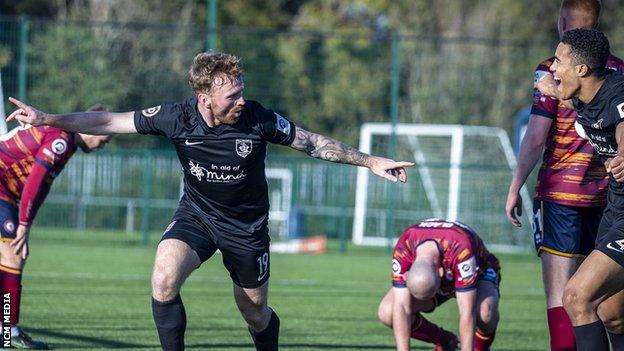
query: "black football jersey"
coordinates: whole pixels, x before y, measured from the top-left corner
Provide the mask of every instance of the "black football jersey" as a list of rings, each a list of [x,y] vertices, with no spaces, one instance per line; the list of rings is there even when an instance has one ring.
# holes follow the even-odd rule
[[[602,86],[591,101],[586,104],[581,101],[577,98],[573,98],[572,101],[577,111],[578,116],[577,121],[583,128],[578,133],[588,140],[596,151],[601,157],[603,161],[607,158],[616,156],[618,147],[615,136],[616,127],[620,122],[624,122],[624,75],[615,72],[608,73]],[[621,194],[624,190],[623,185],[612,181],[609,188]]]
[[[197,98],[190,98],[180,102],[162,105],[135,112],[134,121],[137,131],[142,134],[164,135],[172,141],[183,169],[184,177],[184,193],[180,204],[188,204],[210,218],[252,234],[265,229],[268,219],[269,206],[267,181],[265,175],[265,162],[267,147],[267,142],[286,145],[290,145],[295,138],[295,125],[285,117],[265,108],[255,101],[247,100],[237,123],[233,125],[220,125],[213,128],[209,127],[197,109]]]

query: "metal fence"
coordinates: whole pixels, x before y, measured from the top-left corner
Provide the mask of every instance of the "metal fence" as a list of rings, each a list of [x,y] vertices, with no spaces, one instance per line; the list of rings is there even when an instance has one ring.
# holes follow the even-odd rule
[[[357,126],[366,122],[385,122],[395,113],[398,123],[449,123],[497,126],[511,130],[513,113],[531,102],[532,71],[538,62],[552,55],[556,43],[506,41],[474,38],[448,38],[400,35],[380,36],[364,33],[334,33],[298,30],[283,31],[270,29],[224,27],[218,32],[217,48],[240,56],[244,62],[247,96],[305,123],[308,127],[342,137],[353,143],[357,142]],[[206,29],[202,27],[157,24],[62,21],[37,20],[24,17],[0,17],[0,49],[9,53],[10,60],[2,71],[5,96],[17,96],[51,112],[83,109],[94,103],[103,103],[116,110],[139,109],[190,95],[186,82],[188,68],[195,54],[206,48]]]
[[[330,135],[354,145],[358,143],[359,126],[366,122],[447,123],[497,126],[511,131],[514,112],[530,103],[532,72],[537,63],[553,54],[555,43],[394,35],[382,37],[358,33],[337,33],[225,27],[217,32],[217,48],[243,57],[246,83],[246,97],[258,100],[308,129]],[[187,71],[194,55],[206,48],[206,28],[190,26],[134,23],[101,23],[0,17],[0,48],[12,58],[1,70],[4,95],[18,97],[50,112],[82,110],[95,103],[102,103],[114,110],[135,110],[188,96]],[[132,147],[134,151],[76,157],[56,182],[48,203],[42,210],[38,223],[56,226],[68,225],[80,228],[112,228],[131,231],[159,230],[166,225],[179,195],[179,166],[173,156],[149,151],[167,147],[166,141],[156,138],[121,138],[113,142],[112,149]],[[301,233],[350,237],[355,193],[355,168],[286,156],[275,150],[269,160],[269,167],[288,169],[293,173],[290,218]],[[503,188],[511,175],[508,168],[482,168],[473,163],[466,171],[481,179],[502,179]],[[483,211],[502,212],[502,208],[493,206],[490,197],[469,192],[461,194],[463,203],[484,203],[480,217],[485,224],[490,216]],[[493,230],[505,235],[506,230],[498,221]],[[391,147],[388,156],[397,156],[401,153]],[[413,208],[420,218],[428,212]],[[448,170],[448,164],[437,166]],[[498,189],[502,197],[505,189]]]

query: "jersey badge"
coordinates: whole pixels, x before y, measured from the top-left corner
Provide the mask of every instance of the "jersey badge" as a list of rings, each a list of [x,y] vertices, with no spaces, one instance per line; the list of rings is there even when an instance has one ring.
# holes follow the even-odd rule
[[[63,154],[66,151],[67,147],[67,142],[63,139],[56,139],[52,142],[51,147],[52,151],[56,154],[59,155]]]
[[[477,269],[476,258],[473,256],[468,259],[458,264],[457,267],[462,279],[467,278],[472,276],[476,273]]]
[[[401,273],[401,266],[398,260],[397,259],[393,259],[392,261],[392,265],[391,267],[393,274],[398,275]]]
[[[617,105],[617,109],[620,116],[620,118],[624,118],[624,102]]]
[[[13,233],[15,230],[15,225],[13,221],[9,219],[10,220],[6,220],[3,225],[4,230],[8,233]]]
[[[276,119],[276,129],[285,134],[288,135],[290,134],[290,124],[287,119],[283,117],[277,113],[275,113]]]
[[[160,110],[161,109],[161,105],[156,106],[152,107],[142,110],[142,115],[146,117],[152,117],[157,114]]]
[[[248,156],[252,151],[252,144],[253,146],[252,140],[248,139],[236,139],[236,151],[238,155],[244,158]]]

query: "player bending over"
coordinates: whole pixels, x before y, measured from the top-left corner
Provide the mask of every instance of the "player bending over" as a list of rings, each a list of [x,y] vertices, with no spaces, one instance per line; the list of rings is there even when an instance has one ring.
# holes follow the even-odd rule
[[[79,146],[85,153],[100,148],[110,140],[110,136],[90,135],[68,132],[54,127],[41,126],[37,127],[19,127],[0,137],[0,221],[0,286],[3,294],[11,293],[9,320],[11,327],[11,343],[13,348],[36,349],[48,349],[47,343],[32,340],[17,324],[19,320],[22,272],[28,253],[28,239],[31,226],[39,208],[45,199],[55,178],[62,170]],[[92,111],[103,110],[98,107],[92,107]]]
[[[435,219],[427,219],[410,227],[402,234],[394,248],[392,266],[392,287],[383,298],[379,305],[378,316],[382,323],[393,329],[398,351],[410,351],[410,337],[426,342],[435,344],[434,351],[449,351],[456,350],[459,342],[462,351],[487,351],[494,340],[495,333],[499,318],[498,309],[499,296],[500,266],[497,258],[487,251],[483,242],[471,228],[462,223]],[[438,306],[456,296],[459,313],[459,339],[452,333],[441,328],[424,318],[421,314],[431,312]]]

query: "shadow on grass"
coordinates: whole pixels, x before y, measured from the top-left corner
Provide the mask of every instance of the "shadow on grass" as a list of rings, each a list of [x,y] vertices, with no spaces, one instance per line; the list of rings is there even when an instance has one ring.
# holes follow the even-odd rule
[[[109,349],[124,349],[147,348],[158,348],[159,344],[152,344],[136,343],[113,340],[89,336],[80,335],[64,332],[42,328],[34,328],[30,327],[27,331],[39,335],[65,339],[71,342],[76,342],[77,341],[85,343],[81,345],[62,344],[58,345],[56,343],[52,343],[52,349],[83,349],[86,347],[99,347]]]
[[[295,350],[303,349],[326,350],[395,350],[395,345],[369,345],[347,344],[319,343],[280,343],[280,349],[297,349]],[[212,343],[214,344],[203,343],[201,344],[193,344],[185,346],[188,349],[199,349],[222,348],[226,349],[229,348],[234,348],[248,350],[254,350],[254,345],[250,343],[244,344]],[[431,350],[431,347],[412,347],[412,350]]]

